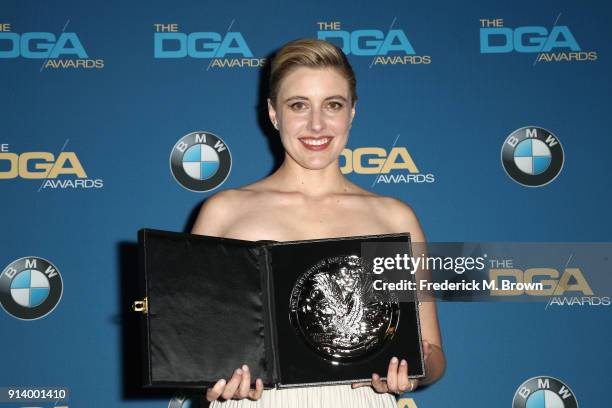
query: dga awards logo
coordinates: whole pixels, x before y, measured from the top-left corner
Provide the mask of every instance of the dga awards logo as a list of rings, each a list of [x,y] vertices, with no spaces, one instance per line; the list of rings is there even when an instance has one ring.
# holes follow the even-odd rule
[[[495,288],[490,291],[491,296],[520,296],[549,297],[546,307],[551,306],[594,306],[599,307],[612,305],[612,300],[610,296],[596,296],[582,270],[578,267],[566,268],[561,271],[553,267],[544,267],[530,268],[523,270],[513,267],[511,260],[494,260],[489,261],[499,263],[507,267],[502,269],[494,268],[489,269],[489,281],[493,283]]]
[[[6,312],[19,319],[28,320],[40,319],[50,313],[57,305],[61,299],[63,286],[61,276],[57,268],[48,260],[38,257],[24,257],[14,261],[6,267],[0,276],[0,303]]]
[[[230,31],[235,21],[233,19],[225,32],[206,31],[190,32],[183,32],[176,23],[165,24],[161,23],[153,24],[154,30],[154,59],[180,59],[184,58],[205,59],[209,60],[207,70],[211,68],[259,68],[266,64],[266,58],[255,57],[242,32]]]
[[[396,145],[399,134],[390,150],[382,147],[361,147],[353,149],[344,148],[341,153],[340,158],[341,170],[343,174],[347,174],[354,173],[368,175],[375,175],[375,179],[371,187],[378,183],[389,184],[408,184],[435,183],[435,178],[434,174],[426,172],[422,172],[417,166],[410,153],[406,147]]]
[[[558,379],[546,376],[534,377],[529,379],[519,386],[513,398],[512,408],[578,408],[578,403],[575,396],[568,386]]]
[[[44,60],[40,70],[47,69],[99,69],[104,68],[104,60],[91,58],[77,33],[66,31],[71,20],[67,20],[62,29],[57,35],[52,32],[41,31],[31,32],[14,32],[12,24],[0,22],[0,59],[15,59],[19,58]]]
[[[103,187],[103,180],[89,178],[81,161],[75,152],[64,151],[69,141],[67,139],[58,155],[44,151],[32,151],[19,153],[11,152],[9,144],[0,144],[0,180],[25,179],[42,181],[38,190],[47,189],[95,189]]]
[[[400,397],[397,401],[397,408],[417,408],[416,402],[412,398],[404,397]]]
[[[389,29],[384,31],[379,29],[369,28],[355,29],[350,31],[343,29],[340,21],[330,22],[317,22],[317,38],[332,43],[340,48],[347,55],[373,57],[371,65],[414,65],[431,63],[431,55],[418,55],[408,37],[403,29],[393,28],[397,19],[394,18]]]
[[[189,133],[183,137],[175,144],[170,157],[170,163],[171,171],[176,181],[186,189],[196,192],[205,192],[215,189],[225,181],[231,171],[232,161],[229,148],[221,138],[209,132],[202,131]]]
[[[546,129],[531,126],[517,129],[507,137],[502,147],[501,156],[502,164],[507,174],[518,183],[525,186],[534,187],[544,186],[554,180],[562,170],[564,159],[564,152],[559,139]]]
[[[597,52],[583,50],[569,26],[557,24],[561,15],[559,14],[550,30],[544,26],[529,26],[509,27],[505,26],[504,20],[500,18],[489,19],[485,18],[480,19],[480,54],[532,53],[537,55],[533,65],[539,62],[584,61],[594,61],[598,59]]]

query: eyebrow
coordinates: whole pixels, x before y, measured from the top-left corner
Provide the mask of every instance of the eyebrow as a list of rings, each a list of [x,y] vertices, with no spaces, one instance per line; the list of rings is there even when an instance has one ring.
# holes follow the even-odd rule
[[[307,97],[296,95],[298,96],[292,96],[284,100],[285,103],[292,100],[308,100],[308,98]],[[332,99],[339,99],[344,101],[348,103],[348,99],[341,95],[332,95],[334,96],[330,96],[324,99],[326,101]]]

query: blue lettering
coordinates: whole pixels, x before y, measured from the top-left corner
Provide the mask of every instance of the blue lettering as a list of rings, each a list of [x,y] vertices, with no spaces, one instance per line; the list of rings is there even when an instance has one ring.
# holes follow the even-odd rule
[[[410,42],[403,31],[404,30],[390,30],[388,34],[383,43],[379,53],[383,55],[387,55],[391,51],[402,51],[409,55],[414,55],[415,51]],[[394,41],[396,39],[400,42],[395,45]]]
[[[89,58],[76,33],[62,33],[57,40],[53,33],[43,32],[30,32],[21,34],[13,33],[0,33],[0,41],[10,41],[11,45],[9,50],[0,51],[0,58],[15,58],[20,56],[31,59],[57,58],[64,55],[75,55],[80,58]]]
[[[549,35],[546,27],[536,26],[524,26],[513,29],[505,27],[485,28],[480,28],[480,49],[481,53],[506,53],[514,51],[521,53],[530,53],[549,52],[555,49],[562,48],[567,48],[573,51],[580,51],[581,49],[576,40],[567,26],[554,26]],[[501,44],[492,44],[492,39],[497,41],[501,40]]]
[[[375,55],[379,54],[379,49],[383,39],[384,35],[382,31],[378,30],[357,30],[350,33],[351,41],[351,51],[354,55],[359,56],[368,56]],[[373,38],[375,39],[365,40],[364,43],[365,47],[361,47],[360,42],[361,38]]]
[[[552,30],[545,45],[542,51],[547,52],[554,48],[568,48],[572,51],[580,51],[581,49],[573,35],[567,26],[555,26]],[[561,35],[563,38],[561,41],[559,38]]]
[[[548,33],[547,29],[543,27],[531,26],[526,26],[524,27],[519,27],[514,30],[514,48],[517,52],[524,53],[534,53],[541,52],[543,44],[546,42],[546,37]]]
[[[154,58],[182,58],[187,56],[187,49],[185,46],[187,40],[187,36],[182,33],[169,33],[163,32],[163,33],[154,33]],[[176,44],[178,41],[178,49],[170,50],[165,48],[165,44]]]
[[[188,37],[188,56],[195,58],[212,58],[216,56],[217,49],[219,48],[219,42],[222,38],[220,34],[213,32],[197,32],[195,33],[191,33]],[[201,44],[201,49],[197,49],[199,44]]]
[[[481,53],[507,53],[513,51],[512,40],[512,31],[510,28],[500,27],[495,28],[480,28],[480,45]],[[499,38],[501,35],[503,43],[499,45],[491,45],[490,40],[492,36]]]
[[[22,33],[20,44],[21,52],[21,56],[25,58],[48,58],[51,49],[56,39],[55,35],[51,33],[38,32]]]
[[[15,33],[11,32],[0,32],[0,44],[3,42],[7,42],[9,45],[8,49],[4,50],[0,50],[0,58],[15,58],[19,56],[19,35]],[[0,48],[5,48],[3,47],[0,45]]]
[[[317,38],[331,42],[338,46],[347,55],[352,54],[358,56],[386,55],[393,51],[398,51],[410,55],[416,54],[414,49],[403,31],[404,30],[391,30],[385,35],[381,30],[356,30],[352,32],[344,31],[318,31]],[[339,44],[332,40],[340,40]]]
[[[84,59],[89,58],[85,50],[76,34],[77,33],[62,33],[54,47],[52,48],[50,53],[49,58],[57,58],[62,55],[75,55]],[[69,43],[72,46],[68,46]]]
[[[222,58],[229,54],[240,54],[246,58],[250,58],[254,56],[240,32],[230,32],[223,38],[221,34],[214,32],[195,32],[190,34],[178,33],[154,33],[154,58],[183,58],[188,56],[194,58]]]
[[[246,58],[252,58],[253,55],[241,33],[237,32],[230,32],[224,37],[223,41],[219,47],[219,53],[218,57],[224,57],[225,55],[233,53],[242,55]],[[235,42],[235,46],[232,44]]]

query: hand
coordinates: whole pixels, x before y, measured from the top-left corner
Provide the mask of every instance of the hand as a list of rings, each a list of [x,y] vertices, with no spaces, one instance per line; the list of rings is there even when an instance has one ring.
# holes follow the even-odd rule
[[[380,376],[376,373],[372,373],[372,381],[369,383],[358,383],[352,384],[352,389],[364,386],[371,386],[377,393],[388,393],[401,394],[401,393],[414,391],[418,385],[418,380],[408,378],[408,365],[406,360],[399,361],[397,357],[393,357],[390,361],[388,368],[386,381],[381,380]]]
[[[261,379],[257,377],[255,390],[250,388],[251,378],[249,367],[247,365],[243,365],[242,367],[235,370],[231,378],[227,382],[225,379],[221,379],[211,388],[207,389],[206,397],[209,402],[219,399],[229,400],[230,399],[241,399],[248,398],[252,400],[257,400],[261,398],[263,391],[263,383]]]
[[[391,393],[400,394],[406,392],[411,392],[418,388],[419,380],[408,378],[408,365],[406,360],[399,361],[397,357],[393,357],[390,361],[388,368],[387,377],[386,381],[381,380],[380,376],[376,373],[372,373],[372,381],[368,383],[356,383],[352,384],[352,389],[364,386],[371,386],[377,393]],[[423,343],[423,355],[425,362],[431,354],[433,349],[429,342],[424,340]]]

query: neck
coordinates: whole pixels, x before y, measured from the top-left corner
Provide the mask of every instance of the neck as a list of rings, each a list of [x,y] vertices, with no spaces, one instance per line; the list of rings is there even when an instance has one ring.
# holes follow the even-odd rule
[[[276,178],[278,186],[282,186],[282,190],[301,193],[307,196],[318,197],[336,193],[344,193],[350,190],[350,183],[344,176],[339,168],[338,159],[323,169],[312,170],[304,168],[298,164],[290,157],[286,156],[284,161],[280,168],[276,171],[273,177]]]

